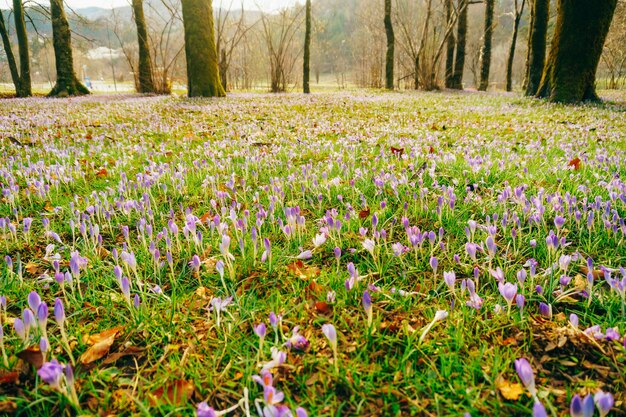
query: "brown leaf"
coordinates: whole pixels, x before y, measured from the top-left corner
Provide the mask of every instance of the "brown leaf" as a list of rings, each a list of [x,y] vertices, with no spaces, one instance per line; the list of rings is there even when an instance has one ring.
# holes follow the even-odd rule
[[[17,404],[13,401],[7,400],[3,400],[5,401],[0,401],[0,413],[3,413],[3,415],[11,415],[17,411]]]
[[[317,276],[322,272],[318,267],[305,265],[301,260],[297,260],[287,266],[287,270],[294,276],[298,277],[298,278],[307,280]]]
[[[16,384],[19,380],[19,373],[17,372],[6,372],[8,373],[4,373],[0,374],[0,385],[11,384]]]
[[[369,217],[370,213],[370,209],[368,208],[365,209],[360,211],[359,214],[359,218],[364,219],[368,217]]]
[[[593,276],[594,280],[599,280],[604,278],[604,272],[601,270],[592,270],[591,272]],[[584,266],[580,268],[582,269],[581,270],[586,277],[589,274],[590,270],[585,266]]]
[[[159,388],[150,394],[149,395],[149,403],[153,406],[164,403],[172,405],[186,405],[194,393],[195,387],[191,381],[183,380],[175,380]]]
[[[579,170],[581,167],[581,162],[580,158],[577,157],[569,161],[568,166],[573,166],[574,168],[574,170]]]
[[[79,361],[83,364],[88,364],[100,359],[107,355],[111,347],[115,341],[116,336],[123,330],[123,326],[117,326],[119,327],[112,328],[98,334],[88,336],[86,342],[93,345],[89,349],[80,356]]]
[[[31,261],[27,263],[24,268],[29,274],[34,275],[39,275],[39,270],[40,272],[39,266],[38,264]]]
[[[130,346],[121,351],[110,354],[104,359],[103,364],[111,364],[116,362],[123,357],[128,356],[138,356],[143,353],[145,349],[138,347],[134,346]]]
[[[45,211],[50,212],[54,212],[55,207],[52,205],[50,201],[46,201],[44,208]]]
[[[496,380],[496,386],[501,395],[506,399],[515,401],[519,399],[524,392],[523,386],[519,383],[514,383],[505,379],[501,377]]]
[[[402,156],[404,152],[404,148],[396,148],[392,146],[390,149],[393,155],[399,157],[401,157]]]
[[[33,345],[18,353],[17,356],[21,359],[33,366],[35,369],[39,369],[43,365],[44,361],[43,355],[38,345]]]
[[[319,313],[326,314],[330,313],[332,308],[327,302],[323,301],[319,301],[315,303],[315,308]]]
[[[100,178],[104,178],[108,176],[108,171],[105,169],[107,168],[103,168],[96,172],[96,177]]]

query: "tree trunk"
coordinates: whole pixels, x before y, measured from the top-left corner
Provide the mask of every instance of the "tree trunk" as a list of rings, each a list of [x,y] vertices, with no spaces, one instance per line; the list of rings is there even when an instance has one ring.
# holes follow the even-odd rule
[[[218,64],[221,84],[225,92],[229,91],[228,84],[227,74],[228,70],[228,62],[226,50],[222,47],[220,54],[220,59]]]
[[[64,9],[63,0],[50,0],[50,10],[52,23],[53,41],[57,79],[56,84],[47,96],[51,97],[55,96],[62,97],[87,94],[91,92],[78,80],[74,71],[74,67],[71,40],[71,33],[69,25]]]
[[[512,73],[517,41],[520,21],[523,14],[524,9],[525,5],[525,0],[522,0],[521,7],[518,11],[517,6],[517,0],[515,3],[515,12],[513,33],[508,55],[507,59],[506,76],[506,91],[508,92],[512,91]]]
[[[481,69],[479,91],[487,91],[489,84],[489,79],[491,60],[491,55],[493,31],[494,22],[493,21],[494,16],[495,0],[486,0],[484,28],[484,43],[481,52]]]
[[[303,69],[303,92],[309,95],[310,91],[310,55],[311,33],[311,0],[306,0],[305,21],[305,39],[304,46]]]
[[[393,28],[391,14],[391,6],[392,0],[385,0],[384,7],[385,5],[384,24],[387,41],[386,64],[385,70],[386,82],[386,88],[390,90],[394,90],[394,51],[395,41]]]
[[[24,15],[22,0],[13,0],[13,8],[16,32],[18,44],[18,51],[20,67],[19,88],[16,88],[16,95],[19,97],[27,97],[32,95],[30,67],[30,58],[28,40]]]
[[[455,89],[463,89],[463,78],[465,59],[465,52],[467,31],[468,11],[468,0],[459,0],[459,16],[457,24],[457,32],[456,47],[454,71],[450,88]]]
[[[19,89],[20,79],[17,65],[11,46],[9,35],[6,26],[4,18],[4,14],[2,10],[0,10],[0,34],[2,38],[4,48],[13,84],[14,84],[16,91]]]
[[[455,44],[455,40],[454,31],[451,31],[447,38],[446,43],[446,51],[445,74],[445,87],[450,89],[453,84],[454,64]],[[446,0],[445,5],[446,21],[448,26],[452,24],[452,0]]]
[[[599,100],[595,90],[595,76],[605,41],[618,0],[559,0],[559,6],[555,31],[548,59],[536,97],[547,98],[553,102],[573,103],[588,100],[595,101]]]
[[[225,92],[220,81],[214,30],[214,22],[211,0],[182,0],[182,9],[184,29],[188,85],[188,97],[225,97]]]
[[[147,27],[144,14],[143,4],[143,0],[132,0],[132,6],[137,33],[139,52],[138,72],[139,88],[139,93],[155,93],[155,89],[152,71],[152,62],[150,54],[150,49],[148,40]]]
[[[532,96],[536,94],[540,83],[545,62],[546,48],[546,40],[549,18],[550,0],[533,0],[531,12],[531,22],[528,45],[527,67],[525,81],[525,95]]]

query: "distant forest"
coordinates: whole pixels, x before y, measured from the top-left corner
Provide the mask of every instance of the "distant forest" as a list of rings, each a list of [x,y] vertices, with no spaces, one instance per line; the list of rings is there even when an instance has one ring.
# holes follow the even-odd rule
[[[243,10],[236,0],[213,3],[220,74],[228,90],[270,88],[287,91],[301,88],[305,12],[303,3],[268,15],[257,11]],[[345,88],[351,86],[380,88],[385,86],[385,65],[386,43],[382,0],[313,0],[310,61],[311,85],[330,88]],[[131,5],[113,9],[93,8],[65,9],[72,31],[75,66],[78,78],[121,83],[137,82],[138,43]],[[446,51],[443,43],[447,33],[446,0],[392,0],[391,16],[395,33],[394,83],[397,88],[438,88],[444,86]],[[524,78],[529,30],[530,2],[523,0],[495,0],[493,13],[490,74],[488,88],[503,90],[507,87],[507,65],[512,52],[509,87],[520,88]],[[183,22],[179,0],[145,0],[143,4],[156,82],[167,90],[173,84],[185,85],[186,78]],[[49,11],[38,7],[25,7],[26,23],[30,47],[32,82],[49,87],[55,83],[55,68]],[[626,6],[619,2],[600,62],[598,76],[600,88],[623,86],[626,72]],[[467,7],[467,28],[464,63],[461,80],[464,88],[479,88],[481,75],[481,51],[484,47],[485,3],[470,1]],[[0,47],[0,83],[10,83],[11,79],[4,52]],[[551,38],[556,19],[557,5],[552,1],[547,38]],[[10,36],[15,37],[10,9],[3,12]],[[518,20],[516,41],[511,44],[517,14]],[[422,61],[416,66],[417,54]]]

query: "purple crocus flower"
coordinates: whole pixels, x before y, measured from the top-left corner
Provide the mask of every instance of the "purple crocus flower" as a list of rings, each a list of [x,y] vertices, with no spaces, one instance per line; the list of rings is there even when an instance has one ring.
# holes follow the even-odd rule
[[[492,235],[488,236],[485,242],[485,246],[487,249],[487,251],[492,258],[494,257],[497,252],[497,246],[492,236],[490,236]]]
[[[38,308],[41,303],[41,299],[38,293],[34,291],[33,291],[29,293],[28,298],[28,304],[30,308],[33,312],[36,312]]]
[[[281,315],[277,315],[273,312],[270,312],[269,317],[270,324],[273,328],[275,330],[277,329],[280,322]]]
[[[515,298],[518,289],[517,284],[509,283],[510,282],[504,283],[500,282],[498,286],[499,291],[502,296],[504,297],[507,302],[508,305],[510,306]]]
[[[312,258],[312,251],[310,250],[305,250],[307,251],[302,251],[298,256],[297,254],[296,259],[301,260],[307,260]]]
[[[322,327],[322,331],[327,338],[333,350],[337,350],[337,335],[335,327],[331,324],[326,323]]]
[[[42,332],[45,332],[48,315],[49,314],[48,307],[46,303],[42,302],[37,309],[37,318],[39,325],[42,330]]]
[[[443,275],[444,281],[451,291],[454,292],[455,284],[456,280],[456,276],[454,271],[450,271],[448,272],[444,271]]]
[[[309,341],[304,336],[299,333],[299,326],[295,326],[292,331],[292,335],[284,345],[288,347],[297,350],[305,350],[309,345]]]
[[[128,303],[130,304],[130,283],[128,277],[124,276],[121,281],[121,290]]]
[[[23,342],[26,342],[28,335],[27,329],[23,322],[20,318],[15,318],[13,325],[13,327],[15,331]]]
[[[196,414],[197,417],[217,417],[217,415],[214,409],[213,408],[208,406],[206,402],[202,402],[197,405]]]
[[[44,363],[37,373],[41,379],[55,389],[60,389],[60,385],[63,375],[63,367],[55,358],[52,361]]]
[[[62,327],[66,318],[64,307],[62,300],[60,298],[56,298],[55,300],[54,309],[54,313],[55,319],[59,326]]]
[[[438,264],[438,259],[434,256],[430,258],[429,264],[432,269],[434,274],[436,275],[437,274]]]
[[[521,382],[531,394],[534,398],[537,393],[535,385],[535,381],[533,369],[527,359],[523,358],[515,360],[515,368]]]
[[[591,395],[587,395],[583,401],[579,395],[575,395],[572,399],[570,406],[570,413],[571,417],[593,417],[594,412],[595,408],[594,404],[593,399]]]
[[[601,417],[606,416],[614,406],[614,398],[612,394],[607,392],[599,391],[594,396],[594,400],[595,402]]]
[[[135,309],[139,309],[141,302],[140,298],[138,294],[135,294],[133,300],[133,305]]]
[[[48,339],[45,337],[41,337],[40,340],[39,347],[41,352],[44,354],[48,352],[50,348],[50,345]]]
[[[540,302],[539,309],[540,314],[544,317],[548,319],[552,319],[552,306],[543,302]]]
[[[558,231],[559,230],[564,226],[565,220],[562,216],[558,215],[557,215],[554,220],[554,224]]]
[[[333,251],[334,253],[335,258],[338,260],[341,258],[341,254],[342,254],[341,248],[337,247],[335,247]]]
[[[190,266],[195,273],[198,273],[201,265],[201,263],[200,259],[197,254],[196,256],[195,253],[192,257],[191,261],[189,263]]]
[[[548,417],[547,411],[542,403],[538,401],[535,401],[533,408],[533,417]]]
[[[266,336],[267,332],[267,328],[264,322],[254,326],[254,331],[258,337],[262,339]]]
[[[308,417],[308,415],[305,409],[301,407],[298,407],[296,410],[296,417]]]
[[[569,320],[572,326],[576,329],[578,329],[579,321],[579,320],[578,316],[574,313],[573,313],[569,315]]]

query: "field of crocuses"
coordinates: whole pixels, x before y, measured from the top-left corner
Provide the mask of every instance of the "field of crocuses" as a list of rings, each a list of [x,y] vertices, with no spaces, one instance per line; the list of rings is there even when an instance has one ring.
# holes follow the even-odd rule
[[[0,247],[3,255],[0,270],[0,415],[41,416],[97,415],[298,416],[626,416],[626,108],[618,104],[566,107],[505,95],[429,93],[379,93],[361,92],[311,95],[235,95],[219,101],[130,96],[97,96],[67,100],[31,99],[0,102]]]

